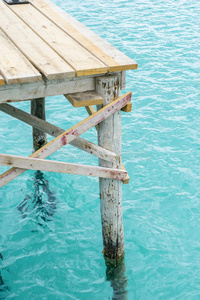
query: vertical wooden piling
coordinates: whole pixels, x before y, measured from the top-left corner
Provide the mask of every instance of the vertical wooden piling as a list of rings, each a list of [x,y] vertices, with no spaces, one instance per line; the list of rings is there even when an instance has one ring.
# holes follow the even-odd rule
[[[46,120],[45,107],[45,98],[39,98],[31,101],[31,114],[43,120]],[[35,150],[36,151],[47,143],[47,134],[42,131],[34,127],[33,128],[33,147]]]
[[[107,258],[118,260],[124,256],[124,234],[123,229],[122,206],[122,182],[118,180],[100,178],[99,184],[100,188],[101,212],[102,230],[104,249],[104,254]],[[98,144],[107,149],[116,153],[117,157],[114,162],[110,162],[100,159],[99,160],[99,166],[121,168],[121,112],[120,110],[102,122],[98,126]],[[112,76],[100,77],[96,79],[96,90],[103,98],[103,107],[120,96],[120,77],[116,75]],[[100,104],[96,109],[100,109]]]

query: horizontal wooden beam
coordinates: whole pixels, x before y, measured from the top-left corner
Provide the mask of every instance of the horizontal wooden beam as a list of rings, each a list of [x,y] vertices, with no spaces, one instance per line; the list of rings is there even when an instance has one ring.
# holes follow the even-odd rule
[[[64,95],[69,102],[75,107],[83,107],[92,105],[96,105],[103,104],[103,100],[102,96],[95,91],[85,91],[87,92],[72,93],[68,94],[70,93]]]
[[[40,98],[53,96],[62,95],[69,93],[85,92],[86,91],[95,90],[95,77],[100,75],[95,75],[93,76],[88,76],[72,78],[59,79],[44,81],[33,82],[20,84],[5,84],[2,77],[2,86],[0,83],[0,103],[4,103],[24,101]],[[121,72],[111,73],[110,72],[110,76],[116,74],[121,76]]]
[[[62,95],[68,93],[83,92],[89,90],[95,90],[94,77],[82,77],[78,78],[69,79],[71,78],[53,80],[32,82],[20,84],[7,84],[0,86],[0,103],[25,101],[40,98],[52,96]]]
[[[74,126],[60,135],[38,150],[31,155],[30,157],[43,159],[47,157],[55,152],[62,147],[69,143],[76,138],[91,128],[104,120],[119,110],[128,103],[131,99],[132,92],[130,92],[125,94],[109,104],[104,107],[94,114],[95,115],[90,116]],[[26,169],[20,168],[14,168],[16,167],[10,169],[6,172],[0,175],[0,188],[6,184],[20,175],[26,171]]]
[[[13,117],[18,119],[26,123],[27,124],[32,126],[52,136],[56,137],[60,134],[61,134],[66,131],[52,124],[34,116],[19,109],[8,104],[4,103],[5,104],[0,104],[0,110],[8,114]],[[70,142],[70,146],[71,145],[97,157],[108,161],[114,161],[116,158],[117,154],[95,144],[91,142],[80,137],[77,137],[76,139]]]
[[[42,159],[26,157],[11,155],[4,154],[0,154],[0,165],[34,170],[46,171],[50,172],[63,173],[79,175],[92,176],[115,179],[118,180],[124,180],[126,176],[127,172],[123,170],[100,167],[96,166],[83,165],[54,161],[46,160]]]

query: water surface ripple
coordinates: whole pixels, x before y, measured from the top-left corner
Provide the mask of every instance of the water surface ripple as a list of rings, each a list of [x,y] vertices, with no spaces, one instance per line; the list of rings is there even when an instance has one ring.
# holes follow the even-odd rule
[[[200,77],[200,36],[199,29],[200,1],[170,0],[144,0],[72,1],[55,0],[58,5],[129,56],[138,62],[140,69],[127,72],[127,86],[125,91],[133,90],[133,112],[122,115],[123,162],[131,178],[130,184],[123,187],[124,228],[126,253],[123,278],[127,285],[126,299],[182,299],[200,299],[200,199],[199,195],[200,177],[200,101],[199,97]],[[0,269],[0,298],[13,299],[111,299],[115,299],[112,288],[116,282],[107,270],[102,254],[102,244],[99,200],[97,179],[57,174],[44,173],[44,180],[33,171],[29,171],[0,190]],[[0,112],[0,152],[12,154],[28,155],[32,152],[31,130],[28,126]],[[87,116],[84,109],[74,110],[63,97],[47,98],[47,116],[49,121],[63,128],[68,128]],[[69,146],[68,150],[63,148],[50,157],[54,159],[75,162],[96,164],[97,160],[86,154],[85,159],[81,152]],[[95,130],[91,130],[83,136],[96,143]],[[29,102],[14,104],[19,108],[29,111]],[[45,192],[44,183],[48,184],[49,194]],[[2,172],[7,168],[1,167]]]

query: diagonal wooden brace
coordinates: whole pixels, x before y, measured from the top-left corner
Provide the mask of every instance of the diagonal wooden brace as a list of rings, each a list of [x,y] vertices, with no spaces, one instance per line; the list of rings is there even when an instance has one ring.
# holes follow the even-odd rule
[[[0,165],[7,166],[22,167],[26,169],[45,171],[51,172],[62,173],[81,175],[89,176],[93,176],[113,179],[120,180],[124,180],[127,174],[126,171],[114,168],[108,168],[96,166],[82,165],[78,164],[53,161],[36,158],[27,157],[11,155],[3,154],[0,153]]]
[[[30,157],[43,159],[47,157],[55,152],[59,149],[67,144],[73,140],[77,137],[104,120],[126,105],[126,103],[130,101],[132,93],[128,92],[114,101],[104,107],[94,114],[85,119],[60,135],[38,150],[31,155]],[[26,169],[20,168],[11,168],[6,172],[0,175],[0,188],[6,184],[20,175],[26,171]]]
[[[8,104],[0,104],[0,110],[36,128],[52,136],[56,137],[65,132],[65,130],[58,127],[35,116],[34,116]],[[113,161],[117,158],[117,154],[91,142],[87,140],[80,137],[77,137],[77,138],[70,142],[69,144],[86,152],[104,160]]]

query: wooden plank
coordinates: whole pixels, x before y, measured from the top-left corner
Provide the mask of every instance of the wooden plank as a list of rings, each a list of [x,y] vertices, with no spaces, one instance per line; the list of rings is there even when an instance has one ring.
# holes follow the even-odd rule
[[[79,136],[94,126],[101,122],[126,105],[127,102],[131,100],[131,92],[129,92],[120,97],[97,112],[93,115],[87,118],[66,131],[32,154],[30,157],[36,158],[40,158],[44,159],[55,152],[59,149]],[[0,175],[0,188],[6,184],[20,175],[27,170],[20,168],[11,168],[6,172]]]
[[[76,76],[83,76],[87,75],[96,74],[106,73],[108,70],[107,66],[98,59],[67,34],[63,30],[58,27],[31,5],[26,5],[22,6],[14,5],[10,7],[25,23],[53,49],[76,71]]]
[[[23,111],[17,108],[7,104],[0,104],[0,110],[26,123],[52,136],[56,137],[61,134],[65,132],[65,130],[58,127],[39,118]],[[77,137],[77,138],[69,143],[70,144],[75,147],[88,153],[105,160],[111,161],[115,160],[117,155],[115,153],[101,147],[80,137]]]
[[[64,95],[71,104],[75,107],[82,107],[86,106],[102,104],[103,102],[103,98],[95,91],[87,91],[85,92],[80,93],[76,93],[66,94]]]
[[[75,77],[75,71],[52,49],[19,18],[16,14],[11,11],[9,7],[4,4],[1,0],[0,2],[0,8],[1,12],[0,21],[0,28],[23,54],[43,75],[49,79],[53,79],[69,77]],[[21,7],[22,5],[18,5]]]
[[[121,109],[122,111],[127,112],[131,112],[132,110],[132,103],[127,103],[127,105]]]
[[[121,110],[125,112],[131,112],[132,108],[132,103],[126,103],[128,104],[121,109]],[[89,115],[91,115],[95,113],[96,112],[93,106],[91,105],[89,106],[85,106],[86,109]]]
[[[0,66],[0,71],[3,76],[8,84],[11,84],[36,81],[43,79],[41,75],[24,56],[0,29],[0,51],[1,55]]]
[[[25,101],[31,99],[36,99],[36,98],[53,96],[62,95],[68,93],[79,92],[83,92],[89,90],[93,90],[95,87],[95,82],[94,78],[90,77],[89,78],[85,77],[77,77],[71,79],[68,78],[56,80],[49,80],[46,82],[42,81],[29,83],[9,85],[0,86],[0,103],[10,102],[15,101]]]
[[[0,75],[0,86],[3,85],[5,85],[5,81],[3,77]]]
[[[136,62],[114,47],[93,32],[82,24],[80,23],[49,0],[33,0],[31,3],[39,10],[45,15],[49,17],[53,22],[59,26],[75,39],[82,45],[103,62],[108,66],[110,72],[122,71],[124,70],[137,69],[138,66]]]
[[[46,171],[50,172],[63,173],[79,175],[92,176],[121,180],[125,179],[126,175],[126,171],[112,168],[105,168],[96,166],[82,165],[77,164],[46,160],[42,159],[34,158],[4,154],[0,154],[0,165],[5,166],[10,166],[20,168],[35,170]]]

